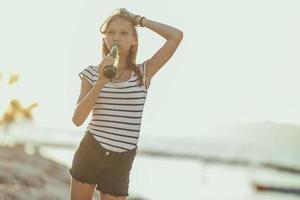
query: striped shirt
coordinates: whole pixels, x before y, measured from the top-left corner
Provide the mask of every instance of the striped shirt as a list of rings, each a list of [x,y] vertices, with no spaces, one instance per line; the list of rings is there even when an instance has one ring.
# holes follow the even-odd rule
[[[144,86],[139,86],[138,76],[132,70],[132,74],[129,80],[119,83],[115,83],[108,81],[100,91],[92,111],[92,116],[91,120],[86,128],[103,147],[109,150],[117,152],[122,152],[133,149],[137,146],[140,130],[143,110],[147,95],[147,91],[149,86],[145,88],[145,64],[139,64],[138,66],[142,74]],[[85,76],[92,85],[95,85],[98,78],[98,67],[94,66],[88,66],[79,73],[79,77]]]

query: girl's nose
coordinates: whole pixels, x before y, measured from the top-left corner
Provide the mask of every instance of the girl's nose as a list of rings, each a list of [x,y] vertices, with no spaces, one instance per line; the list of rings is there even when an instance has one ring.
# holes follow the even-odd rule
[[[116,42],[118,42],[120,38],[118,34],[115,34],[113,37],[113,41]]]

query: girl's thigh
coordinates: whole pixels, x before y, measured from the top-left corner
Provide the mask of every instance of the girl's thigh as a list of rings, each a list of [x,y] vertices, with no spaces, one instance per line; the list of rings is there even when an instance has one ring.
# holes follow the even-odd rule
[[[70,190],[71,196],[71,200],[81,200],[85,199],[88,200],[92,200],[94,191],[95,189],[96,184],[91,184],[83,183],[79,181],[78,181],[72,177],[71,178],[71,186]]]

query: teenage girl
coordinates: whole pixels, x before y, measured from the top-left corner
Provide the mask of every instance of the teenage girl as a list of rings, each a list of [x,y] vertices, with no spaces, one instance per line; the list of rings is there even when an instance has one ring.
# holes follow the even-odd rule
[[[76,108],[73,115],[72,121],[76,126],[80,126],[85,120],[92,110],[92,117],[78,148],[74,154],[72,166],[69,170],[71,176],[71,200],[91,200],[95,189],[99,190],[101,200],[126,200],[128,195],[129,179],[130,171],[137,152],[137,147],[139,136],[144,105],[147,96],[147,92],[152,78],[172,56],[179,45],[183,37],[183,32],[171,26],[151,20],[143,16],[136,15],[123,8],[115,11],[101,26],[100,31],[103,35],[102,60],[97,66],[89,66],[83,69],[79,74],[81,78],[81,89]],[[136,58],[138,47],[137,27],[144,27],[149,29],[163,37],[166,41],[158,51],[151,57],[140,64],[136,64]],[[103,68],[114,63],[114,59],[108,54],[114,42],[119,44],[119,61],[116,75],[113,79],[109,79],[103,75]]]

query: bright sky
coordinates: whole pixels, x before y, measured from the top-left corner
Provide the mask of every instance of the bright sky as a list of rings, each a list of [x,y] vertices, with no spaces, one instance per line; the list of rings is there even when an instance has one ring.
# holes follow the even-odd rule
[[[98,30],[101,23],[115,8],[124,7],[133,13],[143,15],[150,19],[177,27],[184,32],[184,40],[172,58],[153,79],[149,90],[143,117],[142,134],[149,136],[192,136],[204,134],[209,130],[215,130],[223,125],[239,122],[248,122],[270,121],[300,124],[300,95],[299,90],[300,58],[300,25],[300,2],[296,0],[260,0],[244,1],[236,0],[225,1],[221,0],[205,1],[188,0],[184,1],[148,1],[126,0],[103,1],[95,0],[57,1],[59,0],[46,1],[34,0],[22,1],[10,0],[0,5],[0,21],[1,27],[0,44],[0,70],[3,74],[0,86],[0,105],[3,110],[11,96],[20,99],[26,105],[36,101],[41,104],[34,112],[38,124],[42,126],[61,128],[78,129],[72,124],[71,120],[80,89],[80,80],[78,74],[83,68],[91,64],[96,64],[100,61],[101,37]],[[138,57],[138,62],[148,59],[165,41],[155,33],[145,28],[139,28],[140,43]],[[19,83],[10,88],[3,86],[10,72],[16,72],[21,74]],[[86,125],[78,128],[84,130]]]

